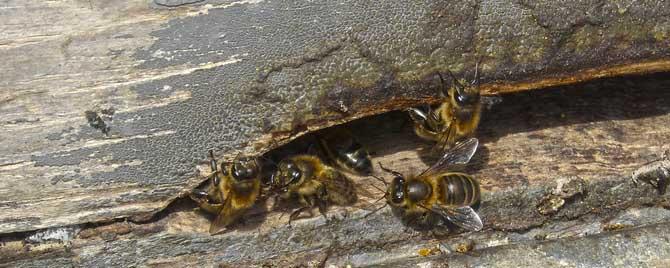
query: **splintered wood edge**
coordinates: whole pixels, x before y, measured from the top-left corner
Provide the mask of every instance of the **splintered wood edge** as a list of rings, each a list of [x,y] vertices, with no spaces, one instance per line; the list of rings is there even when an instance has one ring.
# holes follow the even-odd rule
[[[541,89],[558,86],[578,84],[602,78],[630,75],[640,75],[666,71],[670,71],[670,60],[661,59],[638,63],[626,64],[587,69],[554,77],[548,77],[537,80],[516,82],[512,83],[495,82],[481,85],[482,96],[489,96]],[[276,132],[263,135],[258,139],[250,144],[245,151],[250,148],[258,155],[262,155],[268,152],[285,145],[296,139],[312,132],[347,123],[358,119],[425,104],[435,104],[441,100],[435,98],[428,98],[424,99],[410,99],[402,100],[394,99],[392,105],[375,107],[359,111],[355,114],[344,117],[336,117],[330,120],[320,120],[313,124],[308,125],[305,130],[293,132]],[[233,159],[237,152],[225,155],[223,158],[229,161]],[[200,164],[197,169],[203,171],[208,169],[208,164]]]
[[[554,77],[549,77],[536,80],[511,83],[499,83],[495,82],[481,86],[482,95],[493,95],[538,89],[556,86],[576,84],[602,78],[631,75],[647,74],[666,71],[670,71],[670,60],[665,59],[642,62],[600,67],[581,70],[575,72],[564,74]]]

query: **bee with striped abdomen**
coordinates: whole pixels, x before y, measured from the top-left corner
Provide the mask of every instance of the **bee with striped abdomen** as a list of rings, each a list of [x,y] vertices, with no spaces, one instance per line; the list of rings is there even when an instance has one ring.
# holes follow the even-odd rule
[[[439,92],[444,101],[434,110],[429,107],[427,111],[417,108],[409,108],[408,110],[410,117],[414,123],[414,129],[416,134],[421,138],[437,142],[437,148],[447,149],[455,144],[458,140],[472,136],[477,128],[480,120],[482,106],[480,100],[479,77],[478,73],[479,66],[478,62],[475,67],[475,74],[472,83],[464,83],[455,77],[452,72],[447,70],[452,80],[452,86],[448,88],[446,97],[443,89]],[[446,84],[441,74],[437,73],[444,86]]]
[[[302,212],[317,207],[322,215],[327,219],[326,214],[326,208],[330,205],[340,205],[342,206],[354,204],[357,199],[354,184],[345,176],[335,169],[323,163],[318,157],[311,155],[297,155],[282,160],[278,165],[277,169],[271,178],[271,186],[272,190],[279,194],[279,198],[285,201],[296,197],[302,206],[291,213],[289,219],[289,224],[294,220],[298,218]]]
[[[388,204],[406,221],[423,225],[436,225],[435,219],[448,221],[466,230],[475,231],[481,230],[483,226],[479,216],[472,207],[480,203],[480,188],[478,180],[467,174],[447,170],[454,165],[462,165],[467,163],[475,153],[479,141],[475,138],[470,138],[456,143],[452,148],[448,150],[438,162],[417,176],[406,176],[400,173],[387,169],[380,165],[382,169],[394,175],[392,182],[387,184],[383,179],[378,178],[388,186],[385,195]]]
[[[210,151],[210,164],[212,171],[211,183],[207,190],[198,190],[194,191],[190,194],[190,198],[196,202],[205,211],[217,216],[210,226],[209,233],[214,234],[221,232],[229,225],[236,221],[250,208],[254,205],[260,193],[261,183],[260,175],[261,173],[260,166],[256,158],[244,157],[237,156],[232,163],[221,163],[221,170],[217,170],[217,164],[212,151]]]

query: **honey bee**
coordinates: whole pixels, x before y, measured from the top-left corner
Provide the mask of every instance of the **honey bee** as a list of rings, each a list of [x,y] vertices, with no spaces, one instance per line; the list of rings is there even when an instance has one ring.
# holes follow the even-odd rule
[[[372,172],[372,166],[369,153],[350,132],[342,128],[337,128],[317,136],[319,146],[331,163],[347,172],[360,175],[370,175]]]
[[[256,158],[244,157],[237,156],[232,163],[222,163],[220,172],[217,168],[217,164],[212,151],[209,151],[212,173],[211,184],[206,191],[200,190],[193,191],[190,195],[191,199],[198,203],[199,207],[205,211],[217,216],[210,226],[209,233],[216,234],[222,231],[229,225],[237,220],[250,208],[254,205],[260,193],[261,183],[260,175],[261,173],[260,166]]]
[[[278,164],[277,169],[271,178],[271,187],[273,191],[277,192],[282,200],[288,200],[296,197],[302,207],[295,210],[290,214],[289,223],[298,218],[302,212],[317,207],[322,215],[327,219],[326,212],[326,207],[332,204],[344,206],[354,204],[357,198],[353,183],[341,173],[335,169],[323,163],[318,157],[311,155],[296,155],[283,160]]]
[[[479,77],[478,71],[479,67],[479,62],[475,67],[475,72],[473,81],[467,85],[462,83],[454,75],[450,70],[447,71],[452,80],[452,85],[447,91],[447,96],[444,95],[444,90],[439,91],[440,97],[445,100],[434,110],[429,106],[427,111],[417,108],[409,108],[408,110],[410,117],[414,123],[414,129],[416,134],[421,138],[437,142],[439,148],[445,149],[454,145],[458,140],[472,136],[478,126],[480,119],[482,106],[480,100]],[[438,75],[444,86],[445,81],[439,72]]]
[[[463,173],[446,171],[452,166],[466,164],[474,154],[478,145],[478,141],[475,137],[455,143],[453,148],[448,150],[438,162],[417,176],[407,176],[379,165],[383,170],[394,175],[394,180],[389,184],[381,178],[377,178],[388,186],[385,195],[387,203],[404,219],[414,223],[414,221],[424,226],[437,224],[436,219],[442,222],[446,220],[464,229],[472,231],[479,231],[484,227],[479,216],[472,207],[480,203],[480,187],[478,181],[471,176]]]

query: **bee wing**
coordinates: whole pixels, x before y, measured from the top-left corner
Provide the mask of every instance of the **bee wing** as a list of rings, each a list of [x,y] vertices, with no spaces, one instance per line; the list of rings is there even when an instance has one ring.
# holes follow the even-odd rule
[[[443,171],[448,170],[451,166],[458,165],[463,165],[468,163],[476,151],[479,143],[477,138],[469,138],[469,139],[460,141],[456,143],[453,147],[446,151],[442,158],[438,160],[435,164],[424,171],[418,176],[440,173]]]
[[[243,209],[237,209],[233,208],[230,198],[227,198],[222,207],[222,208],[210,226],[209,232],[212,235],[218,234],[226,229],[226,227],[238,219],[243,215],[244,211]]]
[[[435,204],[432,208],[431,211],[438,214],[451,222],[464,229],[471,231],[479,231],[483,228],[483,224],[478,214],[469,206],[457,207],[455,208],[447,206]]]
[[[328,195],[328,199],[332,202],[337,205],[349,205],[354,204],[357,200],[357,196],[353,182],[343,174],[333,169],[328,169],[325,178],[321,180],[325,187]]]

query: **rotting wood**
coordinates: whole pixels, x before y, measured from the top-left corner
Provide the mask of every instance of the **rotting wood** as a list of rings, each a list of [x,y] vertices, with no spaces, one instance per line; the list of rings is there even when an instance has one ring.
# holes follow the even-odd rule
[[[432,101],[438,84],[433,73],[449,69],[466,77],[478,56],[484,57],[484,82],[521,88],[590,79],[604,73],[584,71],[618,69],[605,75],[667,70],[668,50],[668,2],[658,1],[630,4],[596,1],[573,1],[567,10],[547,0],[533,3],[488,1],[449,2],[439,1],[413,2],[324,1],[287,3],[274,1],[207,1],[171,9],[139,1],[4,1],[0,21],[0,112],[1,116],[0,156],[0,234],[124,218],[147,219],[202,181],[195,166],[206,158],[207,149],[215,148],[228,159],[239,151],[262,153],[273,140],[279,145],[293,139],[285,133],[301,133],[370,115]],[[99,113],[114,108],[108,135],[88,126],[86,111]]]
[[[558,261],[545,255],[558,256],[562,259],[581,249],[585,264],[601,260],[617,266],[619,262],[648,262],[650,266],[667,263],[670,253],[663,247],[665,227],[670,220],[667,197],[644,183],[635,188],[630,176],[640,165],[660,157],[667,147],[670,130],[666,128],[670,119],[670,81],[665,74],[652,76],[605,79],[584,84],[505,95],[501,103],[486,111],[479,134],[483,145],[467,169],[481,180],[484,191],[483,202],[479,211],[485,224],[484,232],[442,236],[408,229],[386,209],[365,219],[360,218],[368,212],[356,209],[332,208],[329,215],[337,219],[327,225],[321,217],[297,221],[291,229],[286,224],[287,218],[279,211],[268,212],[261,206],[251,212],[246,222],[225,234],[214,236],[208,234],[209,218],[193,210],[194,204],[182,199],[153,220],[145,223],[119,222],[99,226],[87,225],[71,231],[75,238],[62,242],[25,243],[27,234],[5,238],[0,256],[8,265],[37,266],[47,263],[82,266],[216,266],[220,265],[277,266],[303,265],[316,268],[322,261],[325,266],[404,265],[422,263],[440,264],[448,261],[449,267],[465,266],[469,263],[487,265],[494,262],[507,268],[531,263]],[[381,162],[402,172],[420,171],[433,161],[421,153],[429,144],[414,137],[404,113],[396,112],[352,122],[348,125],[372,151],[375,163]],[[566,188],[575,178],[583,181],[583,188],[553,213],[541,213],[538,207],[545,197],[556,193],[559,184]],[[354,178],[359,186],[373,194],[368,201],[381,194],[368,186],[375,180]],[[475,245],[471,256],[453,252],[457,246],[469,241]],[[612,257],[607,249],[620,253],[623,247],[628,255]],[[306,138],[288,146],[299,151]],[[599,246],[584,249],[573,246],[594,243]],[[623,239],[628,235],[637,235],[638,239]],[[422,258],[420,252],[428,252],[428,256]]]

